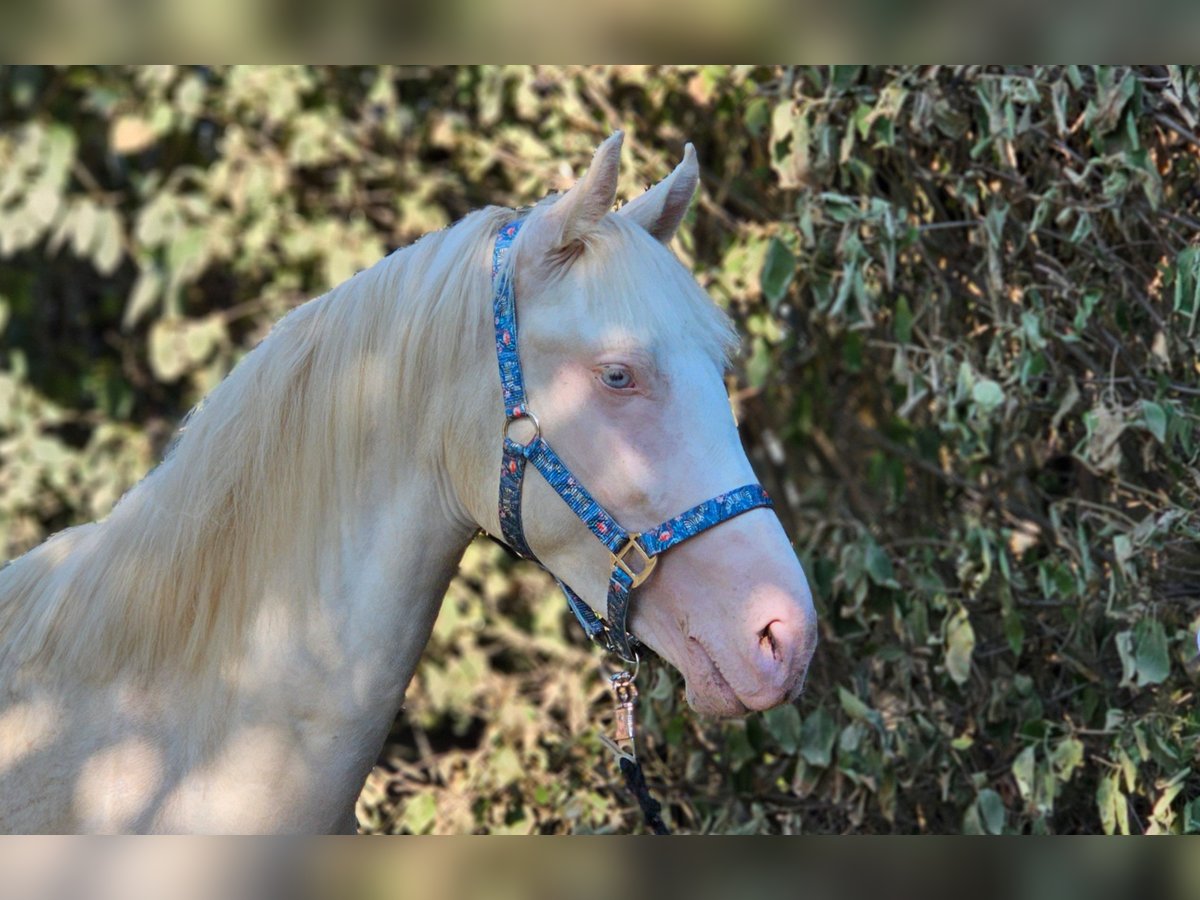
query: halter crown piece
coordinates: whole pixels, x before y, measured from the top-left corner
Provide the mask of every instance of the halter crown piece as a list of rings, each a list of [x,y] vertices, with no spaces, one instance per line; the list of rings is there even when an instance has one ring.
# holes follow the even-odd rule
[[[518,351],[515,292],[508,257],[523,220],[502,225],[495,242],[492,264],[494,319],[501,386],[506,419],[503,434],[503,460],[499,486],[499,519],[506,544],[521,557],[537,561],[525,538],[522,524],[521,501],[526,462],[531,463],[611,554],[612,567],[607,596],[607,620],[601,618],[567,584],[556,578],[569,607],[591,639],[633,664],[637,660],[627,622],[632,589],[639,587],[653,572],[658,556],[685,540],[752,509],[774,505],[760,484],[745,485],[710,499],[643,533],[628,532],[594,499],[542,437],[540,423],[528,407]],[[523,445],[508,435],[513,422],[529,418],[536,433]]]

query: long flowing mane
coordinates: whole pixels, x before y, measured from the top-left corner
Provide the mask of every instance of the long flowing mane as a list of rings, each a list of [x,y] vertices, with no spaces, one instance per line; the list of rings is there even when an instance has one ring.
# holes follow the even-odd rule
[[[186,671],[217,660],[216,648],[236,648],[254,603],[268,591],[289,591],[288,583],[266,583],[261,562],[288,553],[291,581],[312,583],[316,546],[337,538],[345,509],[363,489],[363,465],[369,454],[385,447],[399,462],[419,454],[419,440],[433,434],[421,417],[438,406],[444,367],[486,342],[487,252],[490,237],[508,210],[487,208],[384,259],[324,295],[293,310],[189,416],[163,462],[121,500],[105,520],[64,530],[0,571],[0,671],[22,667],[100,677],[122,672],[150,673],[168,661]]]

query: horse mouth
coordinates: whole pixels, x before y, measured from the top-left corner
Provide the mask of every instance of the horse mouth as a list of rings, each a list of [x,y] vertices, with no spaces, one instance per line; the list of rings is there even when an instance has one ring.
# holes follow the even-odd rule
[[[685,679],[688,704],[699,714],[727,718],[746,716],[751,710],[740,698],[723,673],[712,654],[700,639],[689,635],[687,640],[689,664]]]

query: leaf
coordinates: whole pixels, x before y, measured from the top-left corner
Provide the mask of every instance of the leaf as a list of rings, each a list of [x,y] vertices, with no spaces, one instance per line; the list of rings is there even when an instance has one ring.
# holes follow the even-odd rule
[[[83,257],[90,255],[92,248],[97,242],[97,237],[99,221],[99,209],[95,204],[87,200],[81,200],[76,205],[69,217],[71,222],[71,247],[76,256]]]
[[[899,588],[899,584],[894,577],[894,572],[891,560],[888,554],[879,544],[872,540],[867,545],[865,555],[865,565],[867,573],[873,582],[877,585],[894,588]]]
[[[1116,634],[1114,640],[1122,666],[1123,671],[1120,686],[1125,687],[1132,685],[1137,673],[1137,667],[1133,648],[1134,644],[1133,633],[1127,629]]]
[[[945,663],[948,674],[959,686],[964,684],[969,680],[973,652],[975,645],[975,634],[966,609],[960,607],[947,623]]]
[[[1162,444],[1166,444],[1167,414],[1163,407],[1157,403],[1142,399],[1141,406],[1142,416],[1144,427]]]
[[[763,292],[768,301],[769,308],[774,311],[778,306],[795,276],[796,268],[796,259],[784,243],[777,237],[772,237],[768,246],[760,279]]]
[[[1184,833],[1191,834],[1200,833],[1200,797],[1195,797],[1184,806],[1183,825],[1183,829]]]
[[[1069,782],[1075,771],[1083,763],[1084,747],[1081,741],[1073,737],[1067,737],[1058,743],[1051,754],[1050,759],[1056,774],[1060,781]]]
[[[1034,746],[1027,746],[1018,756],[1011,766],[1011,770],[1022,798],[1028,803],[1033,799],[1035,784],[1036,752]]]
[[[1122,414],[1102,405],[1094,408],[1083,416],[1084,423],[1087,430],[1084,446],[1085,456],[1098,471],[1110,471],[1118,467],[1122,459],[1122,455],[1119,440],[1128,424]]]
[[[869,706],[854,694],[844,688],[839,686],[838,690],[839,698],[844,711],[852,718],[859,720],[866,719],[870,717],[872,711]]]
[[[1154,685],[1165,681],[1170,673],[1170,664],[1167,638],[1162,623],[1154,619],[1144,619],[1135,626],[1134,637],[1136,649],[1135,664],[1137,675],[1137,683],[1142,686]]]
[[[413,834],[423,834],[428,832],[436,820],[437,810],[436,799],[434,793],[421,793],[411,797],[406,804],[401,821],[402,826]]]
[[[127,302],[122,321],[122,327],[127,330],[134,328],[152,308],[161,295],[163,280],[156,268],[143,268],[140,273]]]
[[[914,317],[906,295],[900,295],[897,301],[893,317],[893,330],[896,341],[901,344],[909,344],[912,336],[912,328]]]
[[[1128,806],[1125,794],[1120,789],[1118,781],[1120,773],[1112,773],[1102,778],[1096,792],[1096,800],[1103,830],[1107,834],[1129,834]]]
[[[1004,402],[1005,396],[1002,387],[995,381],[988,379],[981,379],[972,387],[972,398],[974,402],[985,414],[991,412]]]
[[[761,757],[761,753],[752,743],[745,723],[733,723],[730,729],[726,730],[724,751],[732,768],[736,771],[756,763]]]
[[[119,265],[123,255],[121,219],[116,210],[108,208],[100,213],[97,223],[97,236],[92,257],[97,270],[103,275],[111,275]]]
[[[201,320],[165,319],[157,321],[152,328],[149,337],[149,361],[156,378],[165,383],[172,382],[206,361],[217,345],[226,339],[226,328],[218,315]]]
[[[816,711],[804,718],[800,730],[799,751],[804,760],[811,765],[822,767],[828,767],[832,760],[832,749],[837,733],[836,719],[823,707],[819,707]]]
[[[809,165],[809,130],[807,118],[803,113],[797,111],[791,101],[776,105],[771,117],[771,165],[779,180],[779,186],[784,189],[802,188]]]
[[[1047,340],[1041,333],[1041,321],[1035,313],[1027,312],[1022,314],[1021,320],[1022,324],[1022,330],[1029,345],[1035,349],[1044,349],[1047,345]]]
[[[795,753],[803,737],[801,717],[799,710],[793,704],[786,704],[766,712],[763,716],[764,723],[768,731],[776,741],[784,752],[791,754]]]
[[[833,88],[838,91],[845,91],[852,87],[864,67],[860,65],[831,65],[830,70],[830,81]]]
[[[1025,637],[1025,630],[1020,614],[1011,602],[1003,606],[1002,613],[1002,622],[1004,633],[1010,649],[1015,656],[1020,657]]]
[[[1108,835],[1114,835],[1116,828],[1116,818],[1114,808],[1114,795],[1119,796],[1120,792],[1116,784],[1116,775],[1110,775],[1101,779],[1096,792],[1096,803],[1103,831]]]
[[[994,835],[999,835],[1003,833],[1007,812],[1003,800],[997,792],[989,788],[985,788],[979,792],[976,802],[980,815],[980,819],[986,833]]]
[[[765,131],[770,119],[770,113],[768,101],[760,96],[748,101],[743,114],[743,120],[746,130],[756,138]]]

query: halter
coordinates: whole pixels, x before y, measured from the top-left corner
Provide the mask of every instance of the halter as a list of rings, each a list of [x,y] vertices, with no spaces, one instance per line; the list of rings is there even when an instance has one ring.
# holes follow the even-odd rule
[[[503,460],[499,488],[499,518],[505,542],[518,556],[537,561],[525,538],[521,511],[522,489],[526,463],[531,463],[609,552],[612,564],[607,595],[607,621],[598,616],[568,585],[556,577],[568,605],[590,638],[631,664],[637,660],[627,622],[632,590],[642,585],[652,573],[661,554],[696,535],[755,508],[774,506],[761,484],[745,485],[710,499],[645,532],[628,532],[608,513],[575,478],[565,464],[542,436],[540,422],[528,407],[518,351],[515,292],[508,256],[523,219],[502,225],[495,242],[492,264],[494,319],[501,385],[506,419],[503,431]],[[512,424],[525,418],[534,426],[534,436],[524,445],[509,436]]]

